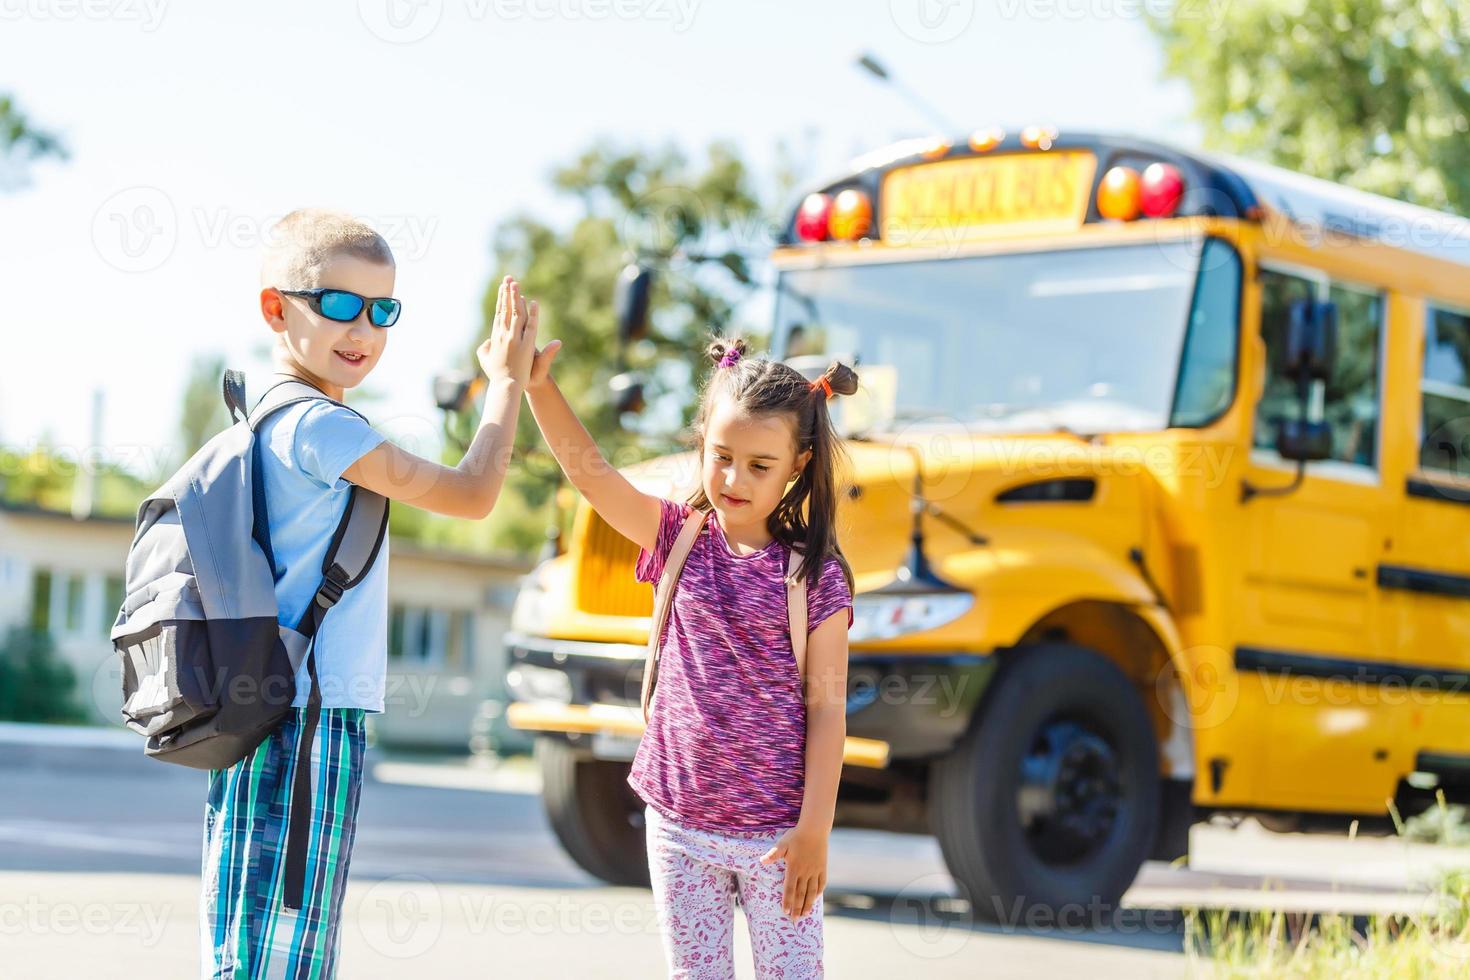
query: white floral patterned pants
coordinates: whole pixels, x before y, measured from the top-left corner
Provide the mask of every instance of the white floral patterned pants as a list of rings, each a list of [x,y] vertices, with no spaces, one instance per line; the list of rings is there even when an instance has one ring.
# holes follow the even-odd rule
[[[671,980],[734,980],[733,945],[734,904],[744,907],[751,939],[755,974],[761,980],[806,980],[823,976],[822,901],[820,895],[807,915],[794,923],[781,910],[786,860],[764,865],[759,860],[775,843],[783,831],[715,832],[688,827],[646,807],[645,816],[652,888]]]

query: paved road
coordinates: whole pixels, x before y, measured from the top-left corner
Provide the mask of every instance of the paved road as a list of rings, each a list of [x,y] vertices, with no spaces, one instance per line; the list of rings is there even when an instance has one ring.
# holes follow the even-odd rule
[[[500,774],[376,755],[363,797],[344,930],[344,977],[473,976],[617,978],[662,976],[662,961],[653,909],[647,891],[606,887],[574,867],[555,843],[527,773]],[[1265,872],[1310,902],[1402,905],[1420,900],[1404,891],[1412,862],[1386,842],[1359,842],[1349,859],[1331,849],[1313,857],[1300,840],[1257,832],[1254,836],[1196,828],[1196,868],[1147,867],[1127,900],[1135,906],[1111,922],[1034,923],[1035,928],[1003,928],[973,921],[929,838],[846,831],[834,835],[827,906],[828,971],[832,977],[1174,977],[1187,975],[1179,905],[1260,902]],[[183,977],[193,974],[203,774],[144,760],[135,743],[63,746],[23,744],[0,735],[0,972],[7,978],[138,976]],[[1346,864],[1358,875],[1345,899],[1340,878]]]

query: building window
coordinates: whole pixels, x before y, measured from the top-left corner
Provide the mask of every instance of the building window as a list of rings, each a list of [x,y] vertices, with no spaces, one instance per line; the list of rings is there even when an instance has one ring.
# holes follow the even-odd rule
[[[1427,318],[1421,386],[1422,395],[1420,465],[1426,469],[1443,471],[1460,476],[1470,476],[1470,379],[1470,315],[1430,307]]]
[[[52,576],[50,570],[38,569],[33,574],[31,600],[32,598],[30,624],[32,629],[43,632],[49,631],[51,624],[50,614],[52,589]]]
[[[390,611],[389,636],[389,657],[402,663],[468,673],[473,667],[473,616],[467,611],[394,603]]]
[[[32,596],[30,624],[33,629],[50,632],[54,637],[89,638],[94,635],[95,624],[105,617],[106,621],[99,631],[105,636],[110,631],[115,614],[122,601],[123,582],[120,578],[108,577],[105,583],[101,575],[53,569],[36,569],[32,578]],[[116,602],[110,611],[99,612],[98,606],[103,605],[104,591],[108,602],[115,594]]]
[[[99,619],[102,632],[104,636],[108,636],[125,599],[123,578],[115,575],[109,575],[105,577],[104,590],[104,599]]]

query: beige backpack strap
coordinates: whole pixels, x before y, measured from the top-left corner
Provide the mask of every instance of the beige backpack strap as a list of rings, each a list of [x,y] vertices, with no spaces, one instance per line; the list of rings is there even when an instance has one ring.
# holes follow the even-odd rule
[[[807,641],[807,621],[808,617],[806,576],[802,568],[802,556],[794,549],[790,549],[786,579],[788,622],[793,652],[799,675],[804,678]]]
[[[643,718],[647,721],[659,663],[659,642],[671,609],[674,590],[688,556],[708,516],[707,511],[694,510],[686,520],[671,547],[655,589],[654,603],[642,682],[641,699]]]

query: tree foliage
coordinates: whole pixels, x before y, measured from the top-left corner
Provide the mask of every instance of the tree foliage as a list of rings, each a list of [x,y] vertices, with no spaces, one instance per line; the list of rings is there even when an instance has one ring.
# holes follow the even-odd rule
[[[555,367],[558,382],[607,456],[620,464],[672,446],[668,438],[620,425],[607,382],[623,370],[639,371],[647,380],[648,420],[662,420],[661,429],[675,430],[688,421],[694,383],[701,374],[704,340],[712,333],[729,331],[751,277],[746,257],[760,257],[771,245],[771,223],[750,170],[731,146],[716,143],[696,162],[672,147],[646,152],[600,142],[551,175],[552,187],[575,204],[576,217],[563,226],[523,212],[502,223],[492,238],[497,268],[483,299],[484,325],[492,320],[497,284],[503,274],[514,274],[542,307],[540,342],[559,337],[565,344]],[[531,413],[523,410],[517,436],[517,456],[499,504],[483,532],[497,547],[533,551],[545,531],[547,498],[557,484],[555,464],[545,453]],[[651,301],[652,336],[623,352],[617,338],[614,292],[621,269],[636,259],[658,270]],[[467,442],[479,420],[477,408],[451,420],[458,441]],[[483,325],[466,349],[466,362],[473,364],[473,347],[489,328]]]
[[[1212,147],[1261,158],[1298,171],[1430,207],[1470,214],[1470,2],[1463,0],[1237,0],[1227,4],[1178,3],[1151,22],[1164,44],[1167,74],[1183,79],[1193,91],[1196,114]]]
[[[35,126],[15,103],[11,95],[0,92],[0,190],[24,183],[29,164],[46,157],[65,159],[67,152],[59,137]]]

